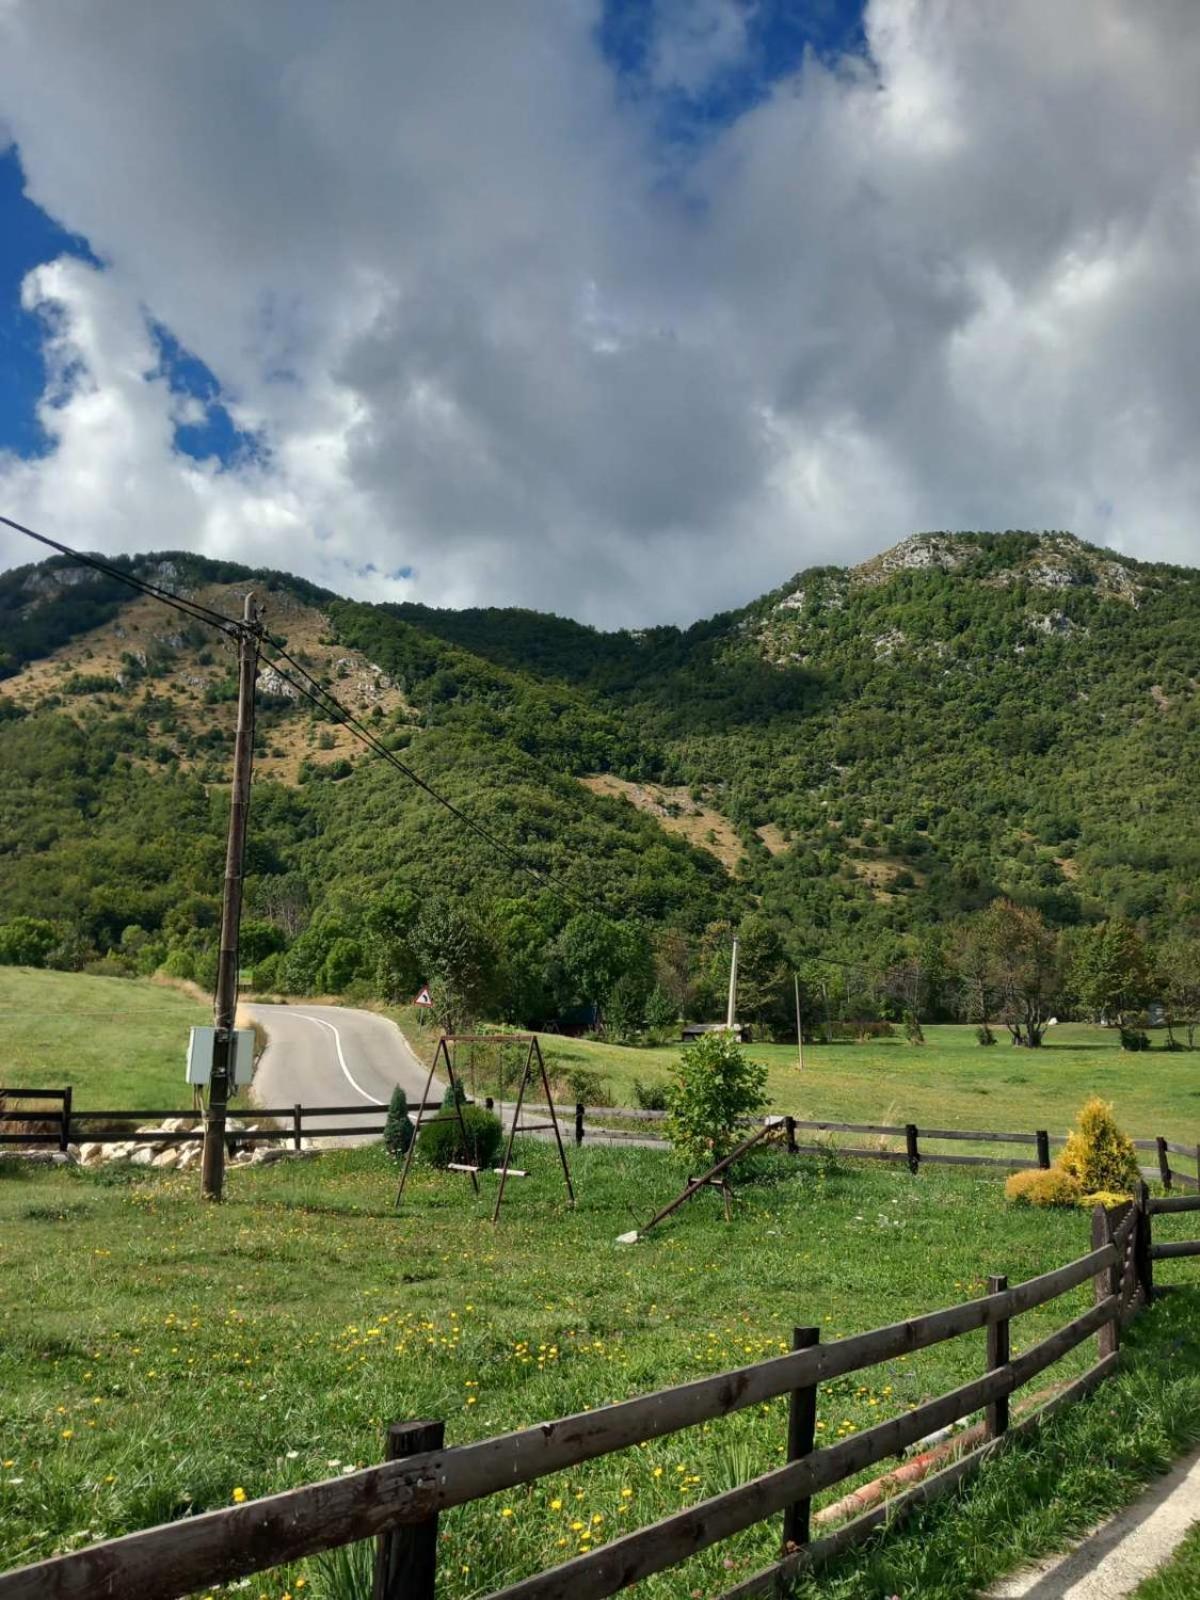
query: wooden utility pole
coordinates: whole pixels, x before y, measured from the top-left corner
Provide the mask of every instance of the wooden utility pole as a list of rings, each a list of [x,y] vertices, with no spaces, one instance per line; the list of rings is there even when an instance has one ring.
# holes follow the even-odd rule
[[[255,690],[261,629],[253,593],[246,595],[243,622],[239,632],[239,686],[233,774],[224,883],[217,986],[214,1001],[215,1045],[205,1122],[201,1170],[203,1199],[218,1201],[223,1197],[226,1115],[232,1074],[239,956],[238,950],[246,834],[248,821],[254,739]]]
[[[803,1071],[804,1065],[803,1051],[802,1028],[798,974],[794,972],[795,1013],[796,1017],[798,1060],[799,1070]]]

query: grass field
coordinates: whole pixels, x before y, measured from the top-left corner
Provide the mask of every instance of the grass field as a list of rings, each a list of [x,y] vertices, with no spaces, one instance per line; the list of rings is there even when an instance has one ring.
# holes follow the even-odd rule
[[[150,982],[0,966],[0,1085],[27,1087],[73,1087],[75,1110],[159,1108],[188,1105],[191,1095],[184,1078],[189,1027],[211,1022],[211,1008],[168,986]]]
[[[1041,1050],[1014,1049],[1004,1036],[994,1047],[980,1048],[970,1026],[927,1025],[925,1046],[910,1046],[902,1037],[861,1044],[805,1045],[803,1073],[798,1069],[796,1046],[750,1044],[747,1051],[768,1066],[768,1092],[774,1108],[808,1120],[857,1121],[1001,1131],[1066,1133],[1082,1103],[1094,1093],[1114,1102],[1121,1125],[1134,1137],[1166,1136],[1181,1143],[1200,1142],[1200,1052],[1155,1050],[1141,1054],[1122,1052],[1112,1031],[1081,1024],[1067,1024],[1051,1029]],[[576,1067],[601,1075],[613,1104],[634,1106],[633,1084],[665,1082],[682,1046],[637,1048],[549,1036],[543,1040],[548,1059],[564,1072]],[[391,1013],[418,1047],[428,1050],[430,1039],[411,1008]]]
[[[218,1209],[198,1203],[195,1178],[126,1169],[100,1171],[0,1168],[0,1281],[10,1291],[0,1298],[0,1565],[13,1565],[109,1535],[319,1478],[378,1459],[388,1421],[444,1417],[451,1444],[767,1357],[788,1346],[793,1325],[819,1322],[826,1340],[978,1294],[989,1271],[1021,1279],[1083,1253],[1089,1234],[1084,1214],[1009,1211],[996,1178],[927,1168],[921,1175],[765,1158],[727,1226],[712,1195],[632,1249],[613,1240],[672,1193],[681,1176],[672,1159],[650,1151],[583,1149],[574,1161],[580,1204],[568,1211],[544,1146],[523,1154],[534,1176],[514,1189],[498,1231],[459,1176],[421,1172],[399,1217],[390,1208],[395,1175],[378,1149],[335,1153],[309,1164],[230,1172],[228,1203]],[[811,1593],[856,1599],[901,1593],[948,1600],[1115,1505],[1200,1430],[1200,1293],[1170,1295],[1135,1328],[1128,1372],[1026,1453],[998,1463],[978,1490],[820,1580]],[[782,1400],[453,1513],[443,1519],[442,1594],[464,1600],[778,1463],[786,1431]],[[985,1359],[980,1335],[821,1388],[819,1437],[833,1440],[980,1373]],[[713,1595],[772,1555],[778,1528],[766,1525],[644,1586],[648,1596]],[[250,1595],[312,1594],[342,1600],[354,1592],[317,1561],[253,1582]],[[1014,1323],[1014,1348],[1022,1349],[1087,1303],[1087,1289]],[[1164,1263],[1163,1279],[1190,1282],[1194,1264]],[[1080,1349],[1053,1376],[1066,1376],[1092,1357]]]

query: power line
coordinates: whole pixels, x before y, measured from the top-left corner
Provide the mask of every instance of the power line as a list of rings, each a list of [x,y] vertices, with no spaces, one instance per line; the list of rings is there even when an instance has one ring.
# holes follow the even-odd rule
[[[473,819],[402,761],[326,688],[274,639],[267,635],[265,639],[313,688],[308,688],[272,661],[272,666],[278,676],[326,714],[332,709],[337,719],[364,745],[402,773],[406,778],[436,801],[478,837],[503,856],[517,869],[530,875],[581,909],[590,909],[543,871],[522,860],[518,853]]]
[[[559,894],[578,909],[592,909],[540,869],[521,859],[520,855],[458,807],[401,760],[368,729],[339,699],[290,655],[279,641],[264,633],[263,638],[312,686],[311,690],[273,663],[277,675],[327,715],[332,713],[355,737],[448,811],[454,817],[520,871],[525,872]],[[27,527],[1,514],[0,522],[49,548],[234,638],[241,637],[242,624],[196,602],[183,599],[144,580]]]
[[[29,528],[4,515],[0,515],[1,523],[47,547],[101,573],[198,620],[215,627],[233,637],[239,634],[239,625],[235,620],[193,601],[184,599],[130,573],[110,565],[99,558],[76,550]]]

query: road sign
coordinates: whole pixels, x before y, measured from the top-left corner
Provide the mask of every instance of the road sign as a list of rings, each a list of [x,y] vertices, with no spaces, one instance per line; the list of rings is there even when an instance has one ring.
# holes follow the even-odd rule
[[[413,1003],[418,1006],[431,1007],[433,1003],[431,995],[428,986],[423,986],[416,997]]]

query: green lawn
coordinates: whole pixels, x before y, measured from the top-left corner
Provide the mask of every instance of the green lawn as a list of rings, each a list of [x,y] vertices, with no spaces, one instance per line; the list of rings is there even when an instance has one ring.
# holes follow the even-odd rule
[[[1142,1583],[1135,1592],[1133,1600],[1195,1600],[1195,1596],[1200,1593],[1200,1523],[1189,1533],[1166,1566]]]
[[[0,1087],[73,1087],[75,1110],[159,1108],[188,1105],[192,1095],[184,1080],[188,1030],[193,1025],[211,1023],[211,1009],[175,989],[150,982],[0,966]]]
[[[970,1026],[926,1026],[924,1046],[910,1046],[902,1037],[861,1044],[805,1045],[803,1073],[798,1069],[795,1045],[749,1045],[749,1053],[769,1066],[768,1090],[773,1107],[808,1120],[858,1121],[1000,1131],[1066,1133],[1082,1103],[1094,1093],[1114,1102],[1121,1125],[1136,1138],[1163,1134],[1176,1142],[1200,1142],[1200,1052],[1154,1050],[1144,1054],[1122,1052],[1113,1032],[1078,1023],[1051,1029],[1041,1050],[1014,1049],[1003,1035],[994,1047],[979,1047]],[[632,1105],[634,1079],[647,1084],[665,1081],[681,1046],[637,1048],[549,1036],[543,1042],[549,1059],[561,1069],[582,1068],[602,1076],[613,1104]],[[429,1035],[419,1028],[412,1009],[392,1012],[410,1038],[428,1047]]]
[[[855,1169],[768,1157],[739,1193],[733,1225],[722,1223],[718,1197],[705,1195],[637,1247],[616,1246],[614,1237],[648,1216],[682,1180],[672,1158],[638,1149],[583,1149],[573,1160],[580,1205],[568,1211],[548,1150],[533,1145],[521,1157],[534,1175],[514,1187],[498,1230],[460,1177],[420,1170],[399,1217],[390,1209],[395,1175],[379,1149],[332,1153],[312,1163],[232,1171],[224,1207],[201,1206],[195,1177],[127,1170],[0,1169],[0,1282],[23,1289],[0,1300],[0,1565],[13,1565],[104,1536],[319,1478],[378,1458],[383,1426],[401,1418],[442,1417],[454,1444],[766,1357],[788,1346],[794,1325],[818,1322],[829,1339],[979,1294],[989,1271],[1021,1279],[1084,1252],[1089,1238],[1085,1215],[1008,1210],[997,1179],[960,1171]],[[1129,1371],[1086,1411],[1090,1436],[1053,1431],[1019,1467],[1001,1461],[981,1498],[955,1500],[922,1533],[860,1556],[813,1591],[831,1597],[910,1593],[947,1600],[1119,1501],[1200,1430],[1200,1293],[1170,1295],[1134,1332]],[[780,1461],[786,1413],[781,1400],[445,1517],[441,1593],[462,1600],[640,1523]],[[980,1335],[821,1388],[821,1438],[838,1438],[978,1374],[985,1361]],[[762,1526],[644,1587],[649,1596],[712,1595],[772,1555],[777,1528]],[[250,1594],[348,1596],[319,1561],[253,1584]],[[1022,1349],[1087,1303],[1087,1288],[1014,1324],[1014,1348]],[[1164,1281],[1192,1282],[1193,1263],[1163,1264]],[[938,1538],[947,1552],[940,1578],[927,1567]],[[1079,1350],[1054,1375],[1063,1377],[1093,1357]]]

